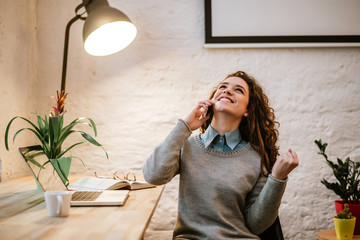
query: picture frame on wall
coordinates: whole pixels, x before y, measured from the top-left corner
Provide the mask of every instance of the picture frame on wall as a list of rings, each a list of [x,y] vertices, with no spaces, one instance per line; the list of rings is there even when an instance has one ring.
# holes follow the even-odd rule
[[[360,47],[360,0],[251,0],[205,0],[205,47],[212,48],[237,48],[286,47]]]

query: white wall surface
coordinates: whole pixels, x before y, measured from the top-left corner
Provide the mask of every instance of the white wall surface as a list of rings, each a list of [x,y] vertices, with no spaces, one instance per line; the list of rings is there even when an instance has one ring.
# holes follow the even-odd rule
[[[202,0],[159,1],[139,0],[109,0],[110,4],[126,13],[138,28],[138,34],[133,44],[121,52],[107,57],[95,57],[87,55],[82,48],[82,21],[75,22],[71,30],[67,82],[68,101],[65,119],[67,123],[80,116],[90,117],[96,122],[98,130],[97,140],[107,149],[110,159],[106,160],[102,150],[93,146],[80,146],[71,152],[85,161],[85,167],[78,161],[74,160],[71,171],[75,173],[111,173],[117,170],[141,172],[142,166],[156,145],[162,141],[180,118],[184,118],[192,109],[197,101],[207,98],[210,90],[229,73],[242,69],[257,78],[267,92],[281,126],[279,145],[282,152],[290,147],[298,153],[301,162],[299,167],[291,174],[280,210],[280,218],[286,239],[297,240],[314,239],[319,230],[333,227],[332,217],[335,213],[333,201],[338,198],[320,183],[321,178],[332,178],[331,172],[319,154],[313,141],[320,138],[329,143],[328,154],[331,159],[348,157],[360,161],[360,48],[246,49],[204,49],[204,4]],[[31,113],[37,111],[42,114],[48,114],[53,103],[49,96],[54,95],[60,87],[63,46],[63,35],[66,23],[74,16],[74,8],[82,1],[44,0],[22,1],[0,0],[0,102],[0,158],[2,163],[1,178],[5,180],[28,174],[16,151],[16,146],[35,142],[25,134],[18,138],[7,153],[3,140],[6,124],[16,114],[34,119]],[[163,196],[146,233],[145,239],[170,239],[177,214],[177,190],[178,178],[166,186]],[[12,134],[25,124],[20,123],[12,129]]]
[[[4,138],[6,126],[12,117],[20,115],[27,118],[32,117],[31,113],[37,111],[37,93],[36,89],[37,55],[36,49],[37,45],[36,38],[36,6],[35,1],[20,0],[14,1],[8,1],[0,0],[0,160],[1,178],[4,180],[27,174],[27,169],[16,152],[16,147],[11,144],[11,152],[5,151]],[[23,138],[17,139],[16,144],[20,146],[35,142],[30,134],[24,133]],[[22,123],[22,120],[16,120],[13,124],[14,129],[19,129],[27,126]]]

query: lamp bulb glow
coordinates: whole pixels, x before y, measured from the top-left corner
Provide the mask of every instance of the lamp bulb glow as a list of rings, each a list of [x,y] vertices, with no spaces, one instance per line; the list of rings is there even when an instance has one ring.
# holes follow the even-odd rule
[[[112,54],[117,52],[123,49],[129,45],[135,38],[137,31],[135,25],[130,22],[124,21],[118,21],[105,24],[93,31],[87,38],[84,43],[84,47],[85,51],[92,55],[97,56],[104,56]]]

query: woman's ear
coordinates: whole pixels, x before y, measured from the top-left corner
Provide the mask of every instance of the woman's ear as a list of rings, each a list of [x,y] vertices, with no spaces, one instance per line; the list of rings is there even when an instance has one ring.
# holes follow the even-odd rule
[[[246,117],[248,117],[248,112],[245,112],[243,116]]]

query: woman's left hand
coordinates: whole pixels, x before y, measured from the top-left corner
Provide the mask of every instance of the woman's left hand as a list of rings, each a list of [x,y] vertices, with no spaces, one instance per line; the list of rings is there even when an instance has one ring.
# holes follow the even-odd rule
[[[272,174],[271,172],[272,177],[273,177],[279,180],[285,180],[290,172],[295,168],[298,166],[299,162],[297,154],[290,149],[289,148],[288,152],[280,154],[277,158],[277,159],[272,169]]]

